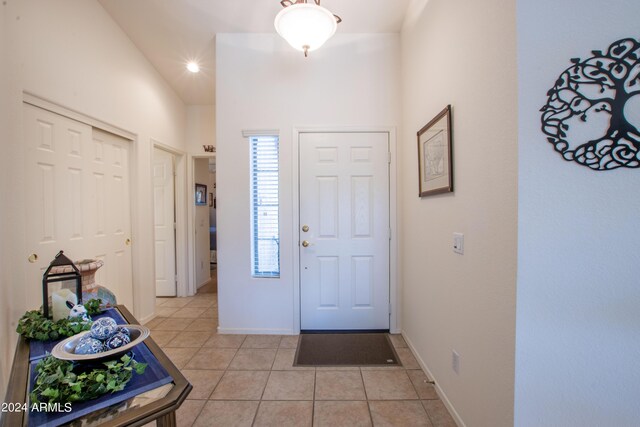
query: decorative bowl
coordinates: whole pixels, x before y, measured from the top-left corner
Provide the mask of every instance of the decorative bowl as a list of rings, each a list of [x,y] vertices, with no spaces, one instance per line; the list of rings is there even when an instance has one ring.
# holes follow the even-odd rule
[[[92,354],[75,354],[75,348],[81,338],[92,332],[90,331],[85,331],[70,337],[58,343],[51,351],[51,355],[58,359],[74,361],[94,361],[116,357],[127,352],[150,336],[150,331],[147,327],[139,325],[119,325],[127,328],[130,332],[131,342],[115,349]]]

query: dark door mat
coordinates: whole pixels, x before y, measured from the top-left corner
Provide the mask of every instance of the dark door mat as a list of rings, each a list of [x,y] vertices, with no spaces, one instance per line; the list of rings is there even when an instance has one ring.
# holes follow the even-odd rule
[[[302,334],[298,343],[294,366],[361,366],[365,365],[386,366],[400,365],[399,359],[386,333],[360,333],[356,334],[352,333],[318,334]]]

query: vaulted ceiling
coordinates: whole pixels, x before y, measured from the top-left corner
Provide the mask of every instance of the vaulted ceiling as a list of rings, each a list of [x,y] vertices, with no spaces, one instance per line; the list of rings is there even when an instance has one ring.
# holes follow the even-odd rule
[[[282,7],[279,0],[99,0],[101,4],[187,105],[206,105],[215,103],[215,34],[220,33],[275,33],[273,20]],[[391,33],[400,31],[406,9],[411,0],[322,0],[322,5],[343,19],[337,31],[344,33]],[[202,72],[194,74],[187,71],[184,65],[193,59],[199,63]]]

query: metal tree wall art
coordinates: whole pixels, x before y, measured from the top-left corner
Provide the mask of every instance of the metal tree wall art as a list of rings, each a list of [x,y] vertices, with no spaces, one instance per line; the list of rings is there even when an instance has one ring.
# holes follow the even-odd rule
[[[629,38],[619,40],[610,45],[606,52],[594,50],[590,58],[583,60],[576,58],[571,59],[572,65],[561,74],[553,88],[549,90],[547,103],[541,110],[542,131],[547,135],[547,139],[567,161],[574,161],[595,170],[609,170],[621,167],[634,168],[640,167],[640,42],[634,39]]]

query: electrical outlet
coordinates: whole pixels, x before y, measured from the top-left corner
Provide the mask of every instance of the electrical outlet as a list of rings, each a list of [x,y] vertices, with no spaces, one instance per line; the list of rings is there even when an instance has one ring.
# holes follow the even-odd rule
[[[464,234],[460,233],[453,233],[453,250],[455,253],[462,254],[464,253]]]
[[[454,350],[452,350],[452,367],[453,371],[457,374],[459,374],[460,368],[460,355]]]

